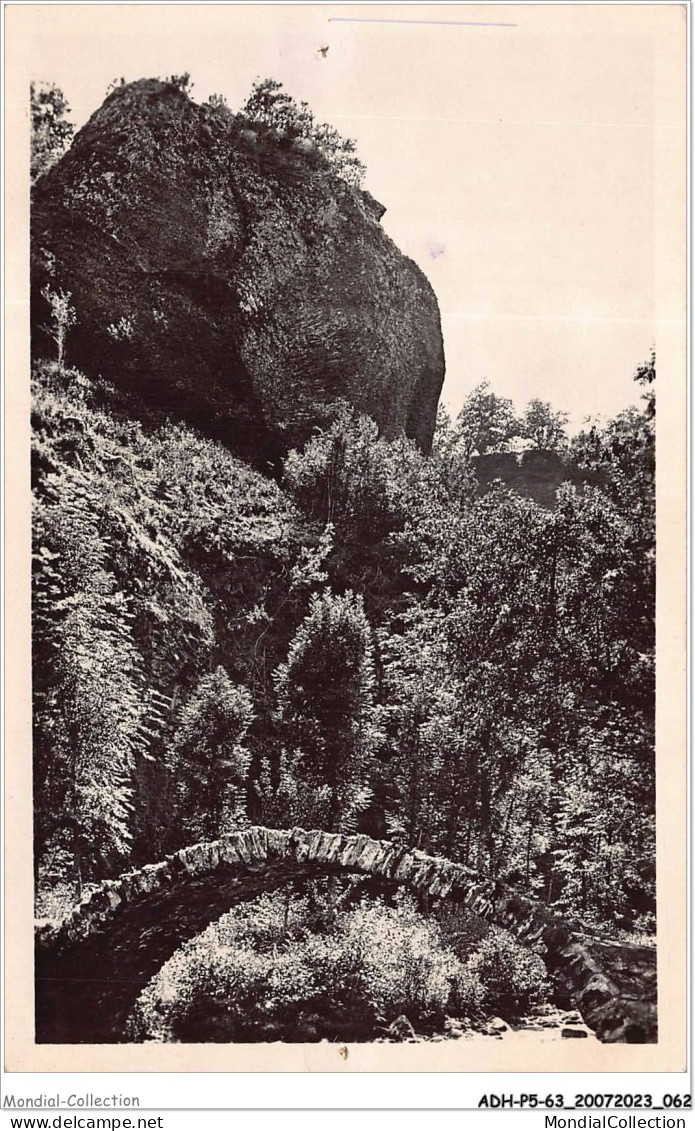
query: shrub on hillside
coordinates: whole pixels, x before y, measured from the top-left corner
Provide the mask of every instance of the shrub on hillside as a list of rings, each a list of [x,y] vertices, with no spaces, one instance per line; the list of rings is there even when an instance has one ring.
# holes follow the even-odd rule
[[[436,926],[422,918],[409,900],[393,908],[380,903],[364,904],[336,915],[329,933],[312,933],[308,900],[295,900],[289,905],[284,894],[263,897],[229,913],[176,953],[140,997],[130,1026],[133,1039],[195,1042],[344,1039],[371,1039],[404,1012],[413,1024],[426,1027],[443,1019],[459,964],[452,952],[444,946]]]
[[[316,152],[321,155],[333,172],[351,186],[359,188],[367,170],[356,154],[356,143],[354,139],[344,138],[330,124],[317,122],[306,101],[298,103],[284,90],[281,82],[268,78],[254,83],[250,94],[240,112],[245,119],[273,130],[281,137],[287,137],[306,145],[299,152],[309,153]]]
[[[386,1024],[405,1013],[413,1024],[426,1026],[443,1018],[459,963],[452,951],[444,945],[436,924],[420,916],[411,900],[402,900],[395,909],[380,903],[362,904],[338,920],[336,936],[338,949],[326,971],[325,984],[330,997],[342,1002],[346,1010],[352,1009],[372,1018],[375,1026]]]
[[[472,1011],[482,1009],[486,1012],[500,1014],[505,1017],[520,1015],[546,1000],[550,988],[544,963],[538,954],[517,942],[506,930],[493,928],[463,967],[463,974],[457,979],[456,990],[462,1004]]]

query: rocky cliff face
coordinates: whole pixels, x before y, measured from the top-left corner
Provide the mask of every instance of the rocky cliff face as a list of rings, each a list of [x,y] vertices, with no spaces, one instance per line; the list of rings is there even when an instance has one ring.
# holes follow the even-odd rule
[[[439,314],[434,292],[419,269],[398,251],[379,226],[382,209],[370,196],[341,182],[317,153],[271,131],[254,130],[227,111],[197,105],[172,84],[147,79],[116,89],[79,133],[67,155],[35,187],[32,218],[33,343],[39,356],[55,357],[55,346],[45,329],[51,318],[42,289],[70,292],[77,319],[67,338],[66,361],[111,382],[122,397],[190,421],[250,459],[268,458],[305,438],[330,404],[342,398],[374,417],[387,437],[404,432],[426,449],[431,441],[444,366]]]

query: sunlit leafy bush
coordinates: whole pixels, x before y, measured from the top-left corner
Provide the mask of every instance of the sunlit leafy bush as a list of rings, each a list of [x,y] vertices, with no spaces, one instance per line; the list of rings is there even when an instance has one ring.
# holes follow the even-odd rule
[[[351,186],[360,188],[366,171],[365,166],[356,155],[356,143],[354,139],[343,138],[335,128],[326,123],[317,123],[307,101],[298,103],[284,90],[281,82],[270,78],[254,82],[250,95],[240,111],[244,119],[274,130],[276,135],[305,143],[306,147],[300,152],[320,154],[334,173]]]
[[[465,964],[457,985],[458,994],[469,1009],[483,1009],[489,1013],[497,1013],[505,1017],[520,1015],[546,1000],[549,990],[546,970],[541,957],[531,949],[518,943],[508,932],[499,928],[492,928],[487,937],[479,943],[475,952]]]
[[[436,925],[420,916],[409,900],[391,908],[382,903],[362,904],[338,914],[328,932],[313,933],[308,900],[296,900],[289,904],[284,894],[263,897],[232,912],[180,950],[142,994],[130,1027],[138,1039],[191,1041],[353,1039],[372,1039],[402,1013],[415,1025],[428,1027],[443,1019],[459,964],[452,951],[444,945]]]

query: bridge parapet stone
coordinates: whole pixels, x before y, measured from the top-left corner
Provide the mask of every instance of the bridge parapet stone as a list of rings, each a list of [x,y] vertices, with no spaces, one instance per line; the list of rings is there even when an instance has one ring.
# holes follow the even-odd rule
[[[368,873],[373,873],[377,860],[381,855],[383,850],[378,843],[367,839],[367,843],[361,847],[357,861],[361,871]]]
[[[307,841],[307,833],[303,828],[297,827],[292,828],[288,842],[288,850],[290,858],[295,860],[299,863],[303,863],[307,861],[309,855]]]
[[[216,865],[213,858],[214,854],[211,842],[201,842],[194,847],[191,858],[194,869],[194,875],[204,874],[215,869]]]
[[[320,830],[316,830],[306,834],[306,839],[307,859],[318,861],[323,860],[322,851],[322,834]]]
[[[455,867],[444,860],[438,859],[434,876],[431,878],[428,889],[431,895],[441,898],[449,894],[453,887],[456,880],[456,874]]]
[[[194,876],[199,868],[199,857],[196,852],[197,846],[192,846],[177,853],[176,856],[184,872],[189,876]],[[136,884],[136,891],[139,887],[140,892],[152,890],[150,888],[144,887],[140,884]],[[146,874],[144,868],[141,875]]]
[[[242,862],[246,864],[253,864],[256,858],[255,850],[250,830],[244,830],[244,831],[233,834],[235,843],[236,850]]]
[[[407,881],[412,877],[415,865],[415,859],[412,851],[405,849],[402,853],[393,870],[392,875],[394,880]]]
[[[414,850],[412,854],[414,858],[414,870],[412,874],[412,880],[419,888],[429,890],[430,883],[436,878],[437,872],[437,861],[419,850]]]
[[[215,870],[219,867],[220,861],[220,851],[218,842],[210,842],[205,845],[204,849],[206,861],[206,866],[211,870]]]
[[[347,868],[358,866],[361,855],[370,839],[362,835],[345,837],[344,846],[341,855],[341,863]]]
[[[150,894],[161,885],[165,877],[165,861],[157,864],[145,864],[137,875],[135,885],[139,894]],[[190,853],[190,849],[186,851]]]
[[[392,879],[396,869],[405,851],[404,846],[381,842],[381,850],[375,861],[374,870],[374,874],[382,877],[386,879]]]
[[[219,851],[219,860],[220,864],[233,865],[238,865],[243,862],[236,841],[236,837],[225,837],[218,841]]]
[[[341,834],[320,831],[317,843],[317,852],[318,858],[329,864],[334,864],[339,860],[342,848],[343,840]]]
[[[259,826],[253,826],[248,832],[255,851],[257,860],[266,862],[272,853],[269,844],[268,830]]]
[[[289,837],[286,830],[270,828],[266,830],[267,836],[266,842],[268,858],[276,860],[286,858],[287,854],[287,844]]]

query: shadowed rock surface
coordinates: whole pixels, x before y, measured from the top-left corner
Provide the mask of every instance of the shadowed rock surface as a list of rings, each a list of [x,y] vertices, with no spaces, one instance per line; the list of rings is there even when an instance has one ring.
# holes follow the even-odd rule
[[[258,464],[303,441],[336,400],[343,399],[374,418],[387,438],[404,432],[429,449],[445,367],[439,313],[433,290],[418,267],[400,253],[378,224],[384,209],[367,193],[344,184],[315,150],[302,151],[275,131],[251,130],[243,118],[193,102],[173,84],[144,79],[116,89],[80,132],[65,157],[35,186],[32,209],[32,316],[34,356],[55,357],[55,346],[45,329],[51,318],[42,288],[68,291],[78,319],[67,340],[67,362],[113,383],[119,396],[139,408],[183,418]]]
[[[606,474],[593,469],[581,468],[570,459],[554,451],[531,450],[522,453],[506,452],[489,453],[472,458],[480,494],[485,494],[496,480],[500,480],[519,494],[550,510],[555,510],[557,505],[556,493],[561,484],[569,482],[580,490],[586,487],[605,486]]]
[[[585,1021],[603,1041],[654,1042],[656,1038],[656,971],[654,950],[592,938],[581,925],[560,920],[544,909],[486,881],[464,866],[360,835],[352,836],[300,829],[280,830],[255,827],[241,833],[179,851],[162,862],[102,883],[62,924],[38,924],[36,932],[36,1034],[38,1043],[102,1043],[123,1041],[126,1020],[144,986],[183,942],[194,936],[236,904],[280,887],[290,880],[338,874],[366,875],[377,879],[386,891],[402,885],[433,899],[451,899],[466,904],[473,912],[511,929],[523,940],[542,940],[548,969],[562,974]]]

